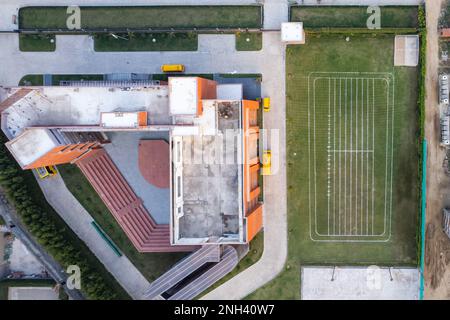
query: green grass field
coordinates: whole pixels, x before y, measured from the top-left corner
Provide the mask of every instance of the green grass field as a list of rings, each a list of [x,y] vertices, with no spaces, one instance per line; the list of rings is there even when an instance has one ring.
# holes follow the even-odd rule
[[[48,35],[26,34],[19,34],[19,47],[20,51],[27,52],[52,52],[56,50],[56,40],[54,35]]]
[[[81,7],[81,28],[87,28],[184,28],[231,28],[235,27],[246,28],[259,28],[261,25],[261,20],[262,6],[150,6],[142,7],[138,6],[128,7],[95,7]],[[26,29],[33,29],[37,28],[42,29],[66,29],[67,9],[66,5],[58,7],[24,7],[19,10],[19,27]]]
[[[333,27],[341,28],[345,27],[354,28],[366,28],[366,23],[370,14],[367,13],[367,6],[291,6],[290,21],[303,21],[305,28]],[[382,6],[380,11],[381,23],[381,28],[414,28],[418,27],[418,23],[417,19],[418,13],[418,6]]]
[[[287,107],[288,257],[285,269],[277,278],[250,295],[248,299],[298,299],[300,295],[300,265],[368,265],[417,266],[418,197],[418,151],[417,86],[418,68],[393,67],[394,36],[361,37],[351,37],[349,42],[345,41],[345,36],[333,35],[316,37],[309,37],[305,45],[288,46],[286,55]]]
[[[131,34],[118,34],[121,38],[116,39],[109,34],[96,34],[94,38],[94,47],[95,51],[103,52],[120,51],[196,51],[198,46],[198,35],[194,33],[133,33]]]
[[[236,50],[239,51],[258,51],[262,49],[262,33],[260,32],[257,33],[253,32],[244,32],[242,33],[237,33],[236,36]]]

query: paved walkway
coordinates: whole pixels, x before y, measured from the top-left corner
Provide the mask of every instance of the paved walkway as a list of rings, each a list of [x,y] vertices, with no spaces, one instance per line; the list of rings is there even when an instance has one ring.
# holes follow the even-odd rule
[[[48,202],[58,213],[67,224],[90,249],[99,260],[104,264],[106,268],[122,286],[133,299],[141,299],[144,291],[148,287],[149,283],[145,278],[128,259],[125,255],[118,257],[91,225],[93,219],[69,191],[63,181],[60,175],[47,179],[39,179],[38,181]]]

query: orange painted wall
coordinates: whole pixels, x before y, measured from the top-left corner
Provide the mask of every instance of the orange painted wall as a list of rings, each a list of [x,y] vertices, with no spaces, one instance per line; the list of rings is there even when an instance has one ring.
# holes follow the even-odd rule
[[[247,236],[247,240],[248,242],[252,240],[257,233],[262,229],[263,225],[263,223],[262,204],[259,204],[246,218]]]
[[[198,77],[197,80],[197,91],[198,96],[197,115],[201,115],[203,111],[203,108],[202,99],[216,99],[217,97],[217,82],[212,80],[202,78]]]
[[[34,162],[24,168],[25,169],[31,169],[51,165],[55,165],[59,164],[68,163],[72,161],[90,151],[92,147],[93,147],[99,144],[95,142],[87,143],[75,144],[59,146],[54,148],[46,154],[38,159]]]
[[[250,145],[257,146],[255,143],[250,144],[250,141],[254,141],[259,139],[259,128],[257,125],[257,111],[259,107],[259,103],[255,101],[243,100],[243,125],[244,135],[243,139],[244,165],[244,186],[243,188],[244,210],[246,222],[246,242],[251,241],[256,234],[260,231],[263,225],[262,216],[262,204],[258,199],[260,192],[259,182],[258,179],[260,166],[258,157],[250,160]]]
[[[147,126],[148,122],[147,120],[147,116],[148,116],[146,111],[143,111],[138,113],[138,125],[141,126]]]

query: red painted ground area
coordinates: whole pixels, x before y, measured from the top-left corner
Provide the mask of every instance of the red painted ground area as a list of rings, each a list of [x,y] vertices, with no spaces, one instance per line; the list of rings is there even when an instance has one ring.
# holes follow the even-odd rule
[[[159,188],[169,188],[170,184],[170,176],[169,172],[170,168],[170,159],[169,144],[164,140],[140,140],[138,150],[139,168],[142,175],[149,183]]]

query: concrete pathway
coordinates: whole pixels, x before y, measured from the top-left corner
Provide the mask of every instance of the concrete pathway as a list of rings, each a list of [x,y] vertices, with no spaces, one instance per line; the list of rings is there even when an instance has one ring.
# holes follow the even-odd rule
[[[67,224],[88,247],[133,299],[141,299],[144,291],[148,287],[149,283],[145,278],[128,259],[125,255],[118,257],[90,224],[93,220],[90,215],[81,205],[67,188],[60,175],[47,179],[38,179],[39,184],[48,202],[58,213]]]

